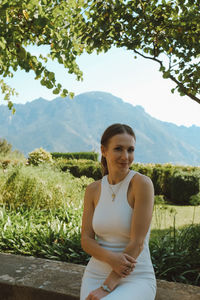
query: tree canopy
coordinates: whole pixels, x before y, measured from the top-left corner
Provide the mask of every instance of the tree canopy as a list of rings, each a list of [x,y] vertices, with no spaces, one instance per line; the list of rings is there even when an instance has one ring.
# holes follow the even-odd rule
[[[12,77],[19,67],[27,72],[32,70],[35,74],[35,79],[40,79],[40,83],[53,91],[54,94],[60,94],[64,97],[68,95],[68,91],[62,88],[61,84],[56,82],[55,74],[47,69],[46,64],[48,59],[56,60],[63,65],[70,73],[74,73],[78,80],[82,80],[82,74],[76,62],[76,57],[80,55],[85,51],[89,53],[107,51],[113,46],[120,47],[133,51],[133,57],[141,56],[154,61],[159,64],[159,70],[162,74],[163,78],[170,79],[176,84],[172,92],[176,90],[182,95],[186,95],[200,104],[200,63],[199,59],[200,51],[199,37],[200,33],[200,0],[110,0],[106,1],[96,0],[91,1],[85,0],[2,0],[0,6],[0,30],[2,34],[0,38],[0,76],[5,77]],[[49,45],[49,52],[47,57],[38,57],[34,56],[26,50],[28,45]],[[10,96],[16,92],[1,79],[0,86],[11,109],[12,106]]]
[[[70,0],[66,1],[58,0],[2,0],[0,6],[0,74],[2,79],[0,81],[1,90],[5,95],[4,99],[8,101],[9,108],[12,108],[11,96],[17,92],[7,85],[4,78],[9,77],[13,77],[14,73],[19,69],[25,70],[27,72],[33,71],[35,74],[35,79],[39,79],[41,84],[52,90],[54,94],[60,94],[64,97],[68,95],[68,91],[62,88],[61,84],[57,83],[54,72],[50,72],[46,67],[47,59],[56,60],[67,68],[69,73],[74,73],[79,81],[83,76],[76,62],[76,56],[81,54],[83,50],[80,46],[78,41],[76,29],[74,25],[80,13],[82,8],[76,1]],[[42,56],[38,57],[31,54],[26,48],[30,45],[34,45],[38,46],[49,45],[49,51],[47,57]]]
[[[199,58],[200,54],[200,44],[199,40],[200,32],[200,4],[199,0],[164,0],[160,1],[154,0],[110,0],[108,1],[88,1],[88,8],[85,13],[86,17],[82,33],[82,40],[87,42],[90,51],[96,50],[99,51],[103,50],[107,51],[113,44],[117,47],[123,47],[144,58],[152,60],[159,64],[159,71],[162,72],[163,78],[170,78],[176,85],[172,92],[176,90],[182,95],[186,95],[200,104],[200,62]]]

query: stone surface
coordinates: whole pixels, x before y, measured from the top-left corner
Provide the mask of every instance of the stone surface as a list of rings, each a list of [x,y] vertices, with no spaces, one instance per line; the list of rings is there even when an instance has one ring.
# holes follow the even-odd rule
[[[72,264],[44,259],[7,254],[0,253],[0,300],[55,300],[65,300],[67,299],[72,300],[79,299],[79,296],[81,280],[85,267],[80,265]],[[200,300],[200,287],[181,284],[172,282],[168,282],[161,280],[157,280],[157,291],[156,300]]]

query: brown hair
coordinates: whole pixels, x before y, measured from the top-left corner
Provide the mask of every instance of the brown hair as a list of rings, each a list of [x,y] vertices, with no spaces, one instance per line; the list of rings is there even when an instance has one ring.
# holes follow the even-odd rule
[[[136,137],[134,132],[132,128],[129,126],[125,124],[116,123],[109,126],[104,132],[101,138],[101,145],[105,147],[107,146],[110,139],[114,136],[118,134],[121,134],[126,133],[134,137],[135,141],[136,139]],[[101,164],[102,172],[103,176],[108,174],[108,170],[106,158],[103,156],[101,156]]]

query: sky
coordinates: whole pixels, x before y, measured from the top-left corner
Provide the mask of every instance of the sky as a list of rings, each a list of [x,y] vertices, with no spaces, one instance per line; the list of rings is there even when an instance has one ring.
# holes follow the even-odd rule
[[[84,54],[77,59],[80,68],[83,72],[83,82],[77,81],[75,76],[68,74],[66,69],[61,65],[55,62],[49,62],[48,67],[50,71],[54,71],[56,75],[56,79],[66,88],[77,95],[85,92],[94,91],[101,91],[108,92],[135,106],[138,105],[142,106],[148,114],[160,120],[173,123],[179,126],[183,125],[188,127],[193,125],[200,126],[200,105],[193,100],[186,96],[182,97],[176,91],[173,95],[170,90],[176,86],[170,79],[163,79],[162,75],[159,71],[159,65],[155,62],[139,57],[135,60],[133,52],[120,48],[113,48],[106,53],[96,54]],[[27,73],[23,71],[17,71],[12,79],[6,80],[6,82],[16,89],[19,95],[11,99],[15,103],[25,103],[41,97],[48,100],[58,97],[45,87],[41,86],[39,80],[34,80],[34,76],[33,72]],[[33,47],[30,50],[32,54],[39,56],[40,53],[46,55],[46,49]],[[0,104],[5,103],[0,93]]]

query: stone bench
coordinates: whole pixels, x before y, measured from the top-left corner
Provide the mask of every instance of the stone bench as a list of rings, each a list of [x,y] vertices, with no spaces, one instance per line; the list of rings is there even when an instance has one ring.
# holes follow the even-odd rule
[[[63,262],[59,262],[45,259],[0,253],[0,300],[67,300],[65,299],[74,300],[78,300],[79,296],[81,280],[85,266],[73,264]],[[200,287],[165,281],[161,280],[157,280],[157,291],[156,300],[200,300]]]

